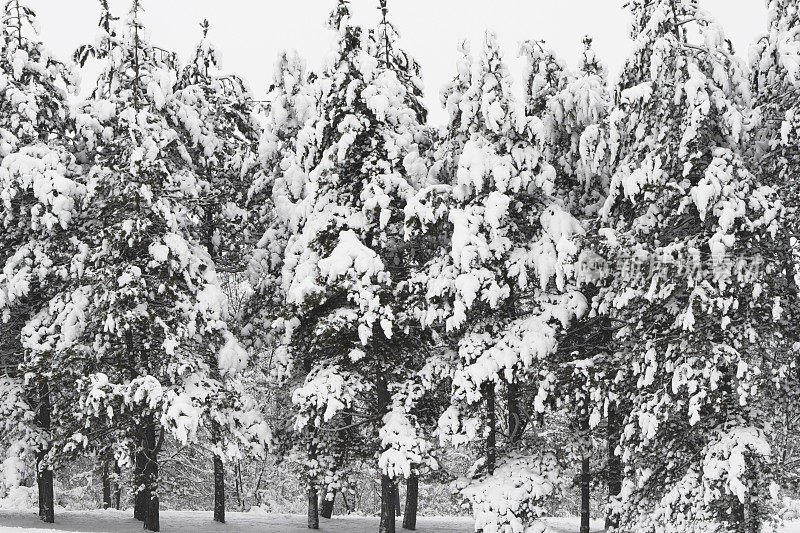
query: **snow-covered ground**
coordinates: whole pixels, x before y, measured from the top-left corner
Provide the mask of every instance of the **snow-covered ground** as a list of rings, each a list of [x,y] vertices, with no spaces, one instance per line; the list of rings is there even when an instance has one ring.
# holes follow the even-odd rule
[[[296,515],[253,513],[228,513],[226,525],[213,523],[210,512],[162,511],[161,516],[161,531],[166,532],[182,532],[203,533],[218,532],[307,533],[304,516]],[[42,524],[34,512],[10,511],[0,511],[0,531],[16,532],[45,533],[56,531],[81,532],[102,532],[141,533],[142,523],[132,519],[130,511],[97,511],[62,511],[57,513],[55,525]],[[472,519],[461,517],[421,517],[418,521],[417,533],[467,533],[473,531]],[[378,520],[373,517],[342,517],[329,520],[321,519],[320,532],[372,533],[378,530]],[[578,519],[564,518],[555,518],[548,521],[553,533],[572,533],[578,530]],[[597,522],[593,531],[602,531],[601,524]],[[398,531],[403,531],[399,528],[402,519],[398,519]]]
[[[257,532],[262,533],[308,533],[303,515],[228,512],[228,522],[224,525],[213,523],[210,512],[174,511],[161,511],[161,530],[166,533],[175,532],[210,533],[214,532],[237,533]],[[10,532],[49,533],[54,531],[73,532],[86,532],[141,533],[142,523],[132,519],[130,511],[95,511],[62,511],[57,514],[56,523],[48,525],[41,523],[34,511],[0,511],[0,532]],[[342,517],[329,520],[321,519],[320,533],[372,533],[378,530],[378,520],[373,517]],[[418,522],[417,533],[468,533],[473,531],[472,519],[461,517],[421,517]],[[546,520],[550,528],[548,533],[577,533],[580,520],[576,518],[554,518]],[[800,520],[786,524],[780,533],[800,533]],[[603,532],[601,522],[597,521],[592,523],[594,533]],[[400,527],[401,519],[397,521],[398,531],[403,531]]]

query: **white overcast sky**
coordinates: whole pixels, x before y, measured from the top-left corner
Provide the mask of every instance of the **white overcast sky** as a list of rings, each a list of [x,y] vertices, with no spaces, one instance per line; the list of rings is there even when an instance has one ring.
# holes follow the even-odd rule
[[[497,31],[516,78],[523,72],[516,54],[518,42],[528,39],[544,39],[571,65],[576,61],[582,36],[588,33],[594,37],[596,50],[613,72],[618,71],[630,48],[628,12],[622,8],[623,0],[388,0],[391,18],[403,36],[403,45],[422,65],[428,105],[434,121],[441,122],[445,116],[438,103],[439,90],[455,73],[456,45],[460,39],[472,40],[475,56],[479,51],[485,29]],[[324,24],[336,0],[144,0],[146,22],[154,45],[177,51],[184,60],[200,38],[199,22],[207,17],[212,25],[211,37],[221,53],[224,72],[240,74],[248,81],[256,99],[263,97],[271,79],[274,61],[280,49],[297,49],[311,67],[316,68],[330,49],[331,37]],[[95,40],[99,9],[97,0],[27,0],[39,15],[43,42],[59,57],[66,60],[78,45]],[[701,0],[702,5],[716,16],[741,55],[745,58],[750,44],[766,30],[766,0]],[[377,0],[353,0],[353,10],[357,21],[371,22],[377,18]],[[131,0],[111,0],[113,12],[124,17]]]

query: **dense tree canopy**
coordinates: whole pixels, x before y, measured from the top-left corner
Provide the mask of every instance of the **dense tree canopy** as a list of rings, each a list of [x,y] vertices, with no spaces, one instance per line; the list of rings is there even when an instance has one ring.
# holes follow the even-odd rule
[[[127,486],[136,517],[150,530],[159,530],[159,501],[169,490],[192,491],[172,473],[197,467],[196,457],[213,463],[214,519],[224,523],[231,479],[239,508],[247,508],[243,478],[253,476],[259,504],[268,462],[288,472],[307,506],[309,528],[330,517],[336,498],[348,512],[364,485],[379,493],[380,532],[394,532],[400,492],[407,494],[403,527],[414,529],[421,488],[438,487],[474,514],[476,532],[544,532],[544,517],[565,510],[580,493],[581,533],[588,533],[593,502],[599,505],[609,531],[756,533],[778,522],[782,496],[796,496],[800,296],[798,292],[800,77],[800,11],[793,0],[770,0],[767,33],[753,45],[748,62],[738,57],[718,22],[694,0],[630,0],[632,51],[612,82],[588,35],[578,39],[579,63],[571,67],[541,40],[528,40],[518,48],[525,71],[519,95],[496,34],[488,31],[480,48],[460,42],[455,75],[441,92],[446,124],[429,124],[419,63],[404,49],[387,0],[378,0],[375,21],[356,25],[349,0],[334,1],[328,24],[336,43],[320,69],[310,68],[295,51],[280,52],[265,101],[255,98],[241,77],[223,74],[208,20],[187,63],[150,42],[138,0],[121,19],[101,0],[98,38],[74,52],[74,66],[54,60],[39,40],[35,12],[22,0],[4,1],[0,28],[0,498],[36,480],[41,519],[54,520],[54,473],[77,467],[102,471],[104,507]],[[81,67],[91,62],[102,68],[86,98],[72,97]]]

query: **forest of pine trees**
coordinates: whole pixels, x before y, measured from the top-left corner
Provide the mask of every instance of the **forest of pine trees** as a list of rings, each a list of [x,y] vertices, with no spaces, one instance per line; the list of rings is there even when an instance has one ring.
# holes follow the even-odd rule
[[[478,43],[459,42],[454,75],[440,93],[446,124],[429,123],[419,65],[403,48],[387,0],[378,0],[374,27],[355,24],[349,0],[332,0],[327,29],[338,37],[322,68],[312,71],[295,51],[278,55],[272,84],[262,101],[238,76],[223,75],[208,20],[197,28],[198,45],[187,62],[151,42],[142,21],[145,0],[132,0],[126,13],[115,13],[101,0],[97,35],[67,60],[53,58],[42,43],[31,1],[1,0],[0,59],[0,498],[22,486],[35,487],[41,521],[54,522],[59,483],[80,468],[99,473],[102,508],[129,508],[146,530],[159,531],[160,501],[191,482],[175,482],[175,456],[210,474],[209,519],[225,523],[227,507],[243,508],[244,480],[261,466],[257,492],[279,468],[292,469],[297,499],[313,530],[334,512],[353,511],[353,495],[367,484],[379,500],[380,533],[415,527],[431,485],[475,517],[475,532],[544,532],[540,519],[562,511],[568,499],[587,533],[591,514],[613,532],[761,532],[778,525],[782,502],[800,491],[800,271],[800,8],[795,0],[768,0],[769,25],[747,54],[739,54],[700,0],[628,0],[632,49],[613,80],[588,36],[575,38],[581,59],[569,66],[541,39],[518,46],[525,69],[519,93],[495,33]],[[101,66],[101,75],[79,94],[81,68],[89,61]]]

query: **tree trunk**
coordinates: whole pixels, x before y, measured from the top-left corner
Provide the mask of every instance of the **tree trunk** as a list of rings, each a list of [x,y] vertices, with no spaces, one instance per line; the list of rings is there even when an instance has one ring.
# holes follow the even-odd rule
[[[221,458],[215,454],[213,459],[214,473],[214,486],[215,490],[214,497],[214,521],[221,523],[225,523],[225,490],[224,469],[224,465]]]
[[[494,383],[487,382],[482,385],[484,397],[486,401],[486,421],[488,430],[486,442],[486,466],[487,472],[492,475],[496,467],[497,450],[496,449],[496,422],[495,389]]]
[[[508,422],[508,438],[509,444],[513,445],[520,441],[527,425],[527,419],[522,410],[519,399],[520,393],[518,383],[508,383],[507,390]]]
[[[307,493],[308,497],[308,514],[307,527],[310,529],[319,529],[319,523],[318,500],[317,490],[313,487],[310,486]]]
[[[155,423],[151,418],[146,425],[144,439],[144,445],[146,461],[143,475],[146,486],[144,529],[152,531],[160,531],[160,526],[158,488],[158,464],[157,460],[158,450],[158,445],[156,441],[156,430]]]
[[[745,507],[743,503],[739,502],[737,498],[733,497],[732,499],[732,511],[730,516],[733,528],[735,529],[731,529],[731,533],[748,533],[746,528]]]
[[[381,476],[381,513],[379,529],[379,533],[395,533],[395,499],[396,485],[389,476],[385,474]]]
[[[350,514],[355,511],[354,510],[354,505],[350,502],[347,500],[346,493],[343,492],[341,496],[343,505],[344,505],[345,510],[345,514]]]
[[[53,479],[53,471],[47,467],[37,473],[38,497],[39,495],[39,516],[40,520],[46,523],[54,523],[54,502]]]
[[[589,454],[585,451],[584,454],[581,466],[581,478],[580,482],[581,488],[581,514],[580,533],[590,533],[590,485],[591,479]]]
[[[37,452],[37,476],[38,496],[39,518],[46,523],[54,523],[54,504],[53,471],[45,462],[46,457],[49,450],[46,448]],[[49,440],[49,433],[51,422],[51,411],[49,391],[49,387],[47,383],[43,383],[39,388],[39,400],[37,412],[37,422],[40,428],[47,434]]]
[[[379,529],[379,533],[395,533],[395,525],[396,485],[388,475],[382,473],[381,478],[381,512]],[[386,380],[384,375],[378,375],[376,382],[376,387],[378,411],[379,421],[386,412],[391,399]]]
[[[310,529],[319,529],[319,507],[318,494],[313,480],[309,480],[308,495],[308,519],[307,527]],[[308,423],[307,428],[309,441],[308,446],[308,454],[310,459],[316,460],[316,451],[313,440],[314,430],[313,423]],[[313,365],[310,357],[307,353],[304,358],[304,369],[307,376],[310,373]]]
[[[320,516],[327,519],[331,518],[333,513],[335,501],[336,493],[334,492],[330,500],[326,499],[322,500],[320,508]]]
[[[406,502],[402,528],[409,530],[416,530],[416,524],[418,505],[418,477],[416,474],[412,474],[407,480],[406,487]]]
[[[235,483],[234,487],[236,499],[238,503],[239,508],[240,512],[244,510],[244,502],[242,496],[243,487],[240,461],[237,461],[234,468],[234,479]]]
[[[140,521],[144,522],[147,512],[147,502],[149,498],[146,494],[146,483],[144,475],[147,458],[144,447],[144,431],[142,427],[136,429],[140,432],[137,436],[138,441],[136,444],[133,475],[134,497],[134,518]],[[137,374],[138,363],[137,352],[134,345],[133,330],[128,328],[125,333],[126,350],[128,358],[128,363],[130,370],[130,378],[134,379]]]
[[[133,477],[135,490],[134,503],[134,518],[143,522],[146,514],[146,505],[147,497],[145,493],[146,489],[144,475],[145,464],[147,460],[144,451],[140,449],[136,454]]]
[[[607,422],[607,460],[608,466],[607,485],[608,489],[609,503],[620,494],[622,483],[622,467],[620,458],[616,455],[615,451],[620,438],[618,415],[616,406],[610,405],[608,409]],[[605,528],[613,530],[619,527],[619,522],[618,517],[607,508],[606,515]]]
[[[399,485],[396,481],[393,483],[394,491],[393,489],[394,495],[394,500],[395,516],[397,517],[402,516],[400,496],[400,489]]]
[[[580,422],[581,436],[584,441],[582,447],[581,476],[580,480],[581,490],[581,516],[580,533],[590,533],[590,507],[591,501],[590,497],[591,485],[590,459],[591,453],[590,427],[589,414],[589,400],[588,395],[584,397],[584,404],[580,411],[581,418]]]
[[[102,461],[102,509],[110,509],[112,506],[112,486],[110,467],[110,461],[106,459]]]
[[[115,458],[113,463],[114,475],[114,506],[116,510],[120,510],[121,502],[121,470],[119,464]]]
[[[745,512],[747,528],[747,533],[757,533],[761,530],[762,520],[759,512],[757,503],[754,503],[751,494],[747,493],[746,495],[745,508]]]

